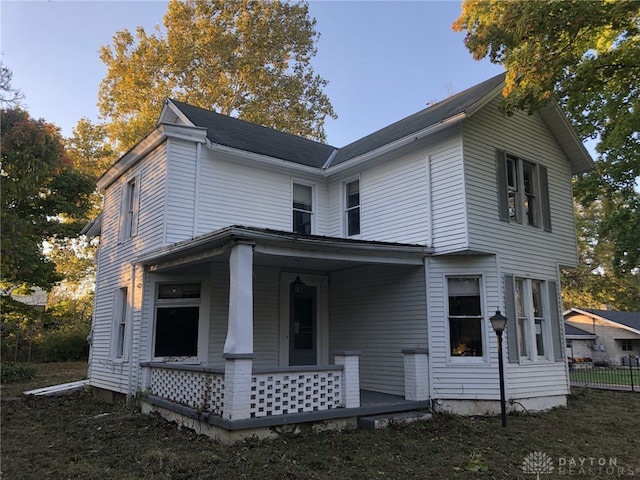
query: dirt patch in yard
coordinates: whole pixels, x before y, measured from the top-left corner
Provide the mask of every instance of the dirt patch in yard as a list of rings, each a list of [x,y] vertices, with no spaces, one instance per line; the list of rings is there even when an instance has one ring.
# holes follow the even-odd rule
[[[495,479],[536,478],[535,472],[523,470],[523,462],[529,458],[529,470],[543,467],[539,457],[530,456],[538,451],[553,469],[549,472],[539,471],[541,479],[640,478],[640,394],[577,389],[569,400],[569,408],[534,415],[522,414],[509,417],[507,428],[502,428],[497,417],[459,417],[438,414],[430,421],[374,432],[364,431],[328,432],[316,434],[283,435],[272,441],[249,440],[232,446],[225,446],[154,416],[143,415],[118,404],[108,404],[97,401],[88,390],[51,398],[22,398],[21,391],[85,378],[86,365],[50,364],[46,367],[38,366],[36,379],[23,384],[2,385],[2,478],[7,479],[262,479],[470,479],[480,478]],[[615,461],[616,472],[598,467],[602,459]],[[582,459],[582,467],[569,470],[571,461],[578,463]]]

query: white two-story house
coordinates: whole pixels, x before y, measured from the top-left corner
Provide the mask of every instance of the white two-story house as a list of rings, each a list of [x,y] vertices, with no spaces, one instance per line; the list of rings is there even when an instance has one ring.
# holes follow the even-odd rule
[[[225,441],[277,425],[320,421],[348,426],[360,415],[426,407],[460,413],[498,412],[500,395],[497,341],[488,319],[499,309],[508,318],[505,340],[506,397],[533,411],[564,405],[569,389],[559,289],[559,267],[577,264],[571,184],[572,175],[592,169],[592,159],[556,104],[529,115],[503,116],[499,110],[504,77],[499,75],[339,149],[171,100],[166,102],[156,128],[114,164],[97,182],[104,195],[103,214],[86,231],[101,235],[89,370],[90,383],[98,392],[136,397],[145,411],[153,410]]]

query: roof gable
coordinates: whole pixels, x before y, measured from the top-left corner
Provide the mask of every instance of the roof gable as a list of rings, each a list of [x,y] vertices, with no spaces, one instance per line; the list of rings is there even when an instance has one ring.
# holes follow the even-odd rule
[[[610,321],[635,329],[640,331],[640,312],[625,312],[609,310],[585,309],[580,309],[589,313]]]
[[[195,126],[207,129],[207,137],[210,142],[217,144],[317,168],[322,168],[335,149],[329,145],[317,142],[262,126],[236,118],[224,115],[171,99],[167,103],[174,105],[180,114]]]

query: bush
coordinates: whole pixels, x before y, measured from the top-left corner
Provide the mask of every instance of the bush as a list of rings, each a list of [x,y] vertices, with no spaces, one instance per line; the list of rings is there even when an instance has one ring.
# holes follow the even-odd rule
[[[41,345],[39,346],[38,359],[44,362],[69,361],[87,360],[89,353],[89,345],[87,340],[88,328],[81,326],[73,326],[48,332],[43,338]]]
[[[0,382],[3,384],[24,381],[34,378],[35,374],[35,369],[29,365],[18,363],[9,362],[3,364],[0,368]]]

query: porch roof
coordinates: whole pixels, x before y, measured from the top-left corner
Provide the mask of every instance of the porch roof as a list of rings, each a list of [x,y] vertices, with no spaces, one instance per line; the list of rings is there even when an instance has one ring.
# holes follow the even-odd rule
[[[236,243],[253,243],[258,263],[273,264],[267,257],[284,257],[276,264],[287,266],[295,266],[294,259],[305,258],[326,270],[343,262],[422,265],[425,258],[433,253],[433,248],[422,245],[377,241],[349,239],[315,235],[307,235],[262,228],[234,225],[153,250],[135,258],[134,263],[147,266],[153,271],[159,271],[207,261],[217,257],[228,258],[230,247]],[[286,258],[291,259],[288,263]]]

